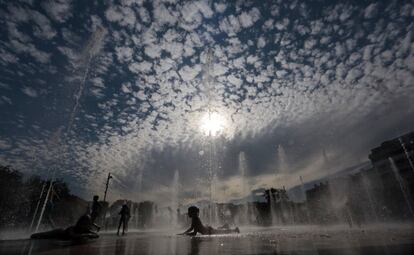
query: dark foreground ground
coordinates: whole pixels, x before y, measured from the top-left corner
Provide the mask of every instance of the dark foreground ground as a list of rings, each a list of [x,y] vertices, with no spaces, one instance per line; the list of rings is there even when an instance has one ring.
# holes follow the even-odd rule
[[[58,241],[42,241],[16,240],[0,241],[0,255],[15,254],[23,255],[36,254],[62,254],[69,255],[76,254],[101,255],[152,254],[156,255],[161,254],[348,254],[385,254],[389,255],[400,254],[414,254],[414,225],[401,225],[374,226],[358,229],[349,229],[345,227],[331,227],[327,228],[315,227],[285,227],[263,228],[242,228],[242,234],[191,237],[174,235],[174,232],[149,231],[143,232],[131,232],[126,236],[118,237],[112,233],[101,234],[100,238],[90,242],[74,244]]]

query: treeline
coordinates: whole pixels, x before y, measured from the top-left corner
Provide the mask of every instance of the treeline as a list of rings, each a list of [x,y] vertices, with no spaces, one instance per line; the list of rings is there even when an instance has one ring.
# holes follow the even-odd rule
[[[0,166],[0,228],[29,228],[31,224],[36,225],[44,205],[44,214],[41,223],[42,226],[46,228],[73,224],[79,216],[86,212],[88,208],[88,203],[84,200],[71,194],[67,184],[61,180],[54,180],[50,188],[50,180],[45,180],[36,175],[25,179],[22,173],[8,166]],[[46,204],[44,202],[48,193],[49,195]]]

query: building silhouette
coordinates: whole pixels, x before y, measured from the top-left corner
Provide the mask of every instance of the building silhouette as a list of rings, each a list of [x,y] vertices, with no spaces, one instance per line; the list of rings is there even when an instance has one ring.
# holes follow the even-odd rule
[[[378,147],[372,149],[369,158],[375,171],[371,175],[377,175],[378,183],[372,182],[377,190],[382,190],[382,196],[379,201],[384,205],[381,209],[387,212],[391,218],[398,217],[413,217],[414,215],[413,209],[414,185],[414,167],[413,163],[414,157],[414,131],[398,137],[384,142]]]

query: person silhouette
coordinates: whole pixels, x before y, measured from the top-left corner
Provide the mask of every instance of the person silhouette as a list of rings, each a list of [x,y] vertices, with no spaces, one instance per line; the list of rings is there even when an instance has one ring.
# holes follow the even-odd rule
[[[79,218],[74,227],[74,232],[79,234],[92,233],[96,233],[91,230],[94,226],[91,216],[87,213],[86,213]]]
[[[92,222],[95,222],[96,219],[100,214],[102,207],[98,200],[100,196],[96,195],[93,197],[93,200],[91,210],[91,218]]]
[[[177,207],[176,214],[176,221],[177,225],[181,225],[182,222],[180,209],[178,208]]]
[[[199,208],[195,206],[190,206],[188,209],[188,215],[192,220],[190,228],[188,229],[184,232],[179,234],[180,235],[185,235],[194,236],[198,233],[202,234],[202,235],[223,234],[236,233],[240,233],[238,226],[234,229],[230,229],[228,225],[223,226],[218,229],[214,229],[213,227],[209,226],[204,226],[201,221],[199,217]]]
[[[74,226],[71,226],[65,229],[61,229],[61,228],[39,233],[35,233],[31,235],[31,239],[53,239],[72,240],[76,240],[84,238],[97,238],[100,236],[92,230],[94,225],[92,223],[90,215],[86,213],[79,218]]]
[[[120,213],[119,211],[119,215],[121,215],[118,228],[117,235],[119,235],[119,232],[122,224],[123,229],[122,230],[122,235],[124,235],[127,228],[128,223],[130,216],[130,212],[129,208],[126,203],[122,206]]]

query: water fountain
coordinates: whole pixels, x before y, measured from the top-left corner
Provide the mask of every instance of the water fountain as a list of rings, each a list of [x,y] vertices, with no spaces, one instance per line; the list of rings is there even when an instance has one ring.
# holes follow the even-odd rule
[[[208,48],[206,55],[206,60],[203,69],[203,86],[202,88],[206,103],[205,104],[205,108],[206,112],[202,118],[200,127],[205,136],[205,142],[207,154],[207,174],[209,194],[208,213],[207,219],[209,224],[214,226],[218,221],[218,209],[215,203],[215,195],[218,191],[218,166],[216,142],[215,137],[223,130],[223,121],[220,115],[215,112],[212,102],[211,72],[212,64],[213,52],[211,48]]]
[[[46,195],[38,220],[35,230],[35,232],[38,232],[39,228],[41,224],[46,207],[48,202],[51,191],[52,191],[53,183],[54,178],[53,177],[49,184],[49,186],[47,190]]]
[[[74,119],[78,110],[80,102],[89,71],[91,63],[94,57],[98,54],[102,47],[102,42],[106,34],[106,29],[102,27],[98,27],[91,36],[81,55],[80,56],[79,60],[81,68],[84,68],[84,72],[76,94],[75,95],[75,103],[73,108],[70,114],[69,121],[66,130],[69,133],[72,127]],[[52,191],[54,178],[56,173],[56,168],[53,170],[49,170],[49,177],[51,174],[52,177],[44,199],[35,230],[37,232],[41,224],[43,217],[44,212],[49,199],[50,193]],[[61,126],[54,132],[49,141],[47,146],[48,148],[48,155],[55,151],[55,147],[56,148],[60,149],[60,142],[62,135],[63,127]],[[32,228],[33,223],[37,215],[39,206],[38,205],[33,216],[32,224],[29,226]],[[56,156],[63,153],[60,152],[53,156],[49,155],[49,158],[54,158],[56,161]],[[46,189],[42,189],[40,196],[41,200],[44,190]]]
[[[403,195],[407,206],[409,211],[412,216],[414,216],[414,209],[413,207],[411,198],[409,193],[408,188],[404,180],[401,176],[398,168],[395,163],[394,159],[391,157],[388,158],[393,172],[395,177],[398,182]]]
[[[39,209],[40,202],[42,199],[44,191],[46,191],[45,197],[43,201],[43,204],[41,208],[36,226],[35,231],[36,232],[38,231],[43,219],[43,216],[46,209],[47,204],[49,201],[50,194],[53,188],[53,185],[56,172],[56,167],[51,167],[48,171],[48,175],[52,177],[49,181],[49,185],[46,189],[47,182],[45,182],[40,195],[38,204],[33,216],[31,225],[29,230],[31,230]],[[59,127],[51,136],[47,145],[47,153],[46,157],[48,161],[52,162],[54,165],[56,162],[56,158],[61,154],[60,147],[61,138],[63,127]]]
[[[414,165],[413,161],[412,161],[408,151],[401,137],[397,140],[399,140],[400,144],[404,151],[406,158],[408,161],[412,171],[414,171]]]
[[[379,220],[377,212],[376,203],[376,202],[373,195],[372,194],[372,188],[371,184],[369,180],[365,174],[362,174],[362,184],[364,191],[365,191],[368,198],[370,210],[372,215],[374,219],[374,222],[378,222]]]
[[[269,195],[270,201],[270,205],[271,221],[272,225],[278,225],[280,223],[280,219],[277,211],[276,204],[276,198],[274,193],[270,189]]]
[[[257,209],[257,226],[250,226],[240,234],[189,238],[169,233],[142,231],[120,238],[105,232],[95,243],[64,248],[38,249],[46,253],[75,254],[79,253],[122,254],[139,252],[143,254],[266,254],[309,253],[309,239],[315,238],[316,248],[311,253],[326,253],[327,246],[339,254],[349,243],[342,230],[333,238],[320,237],[322,227],[308,228],[298,234],[290,232],[290,226],[269,227],[270,215],[273,224],[288,224],[294,213],[311,224],[331,216],[333,204],[352,221],[371,207],[373,213],[388,207],[393,220],[408,220],[408,209],[413,215],[414,203],[409,194],[414,156],[408,136],[385,143],[377,149],[369,147],[381,139],[410,128],[412,90],[409,85],[414,73],[401,65],[410,63],[412,52],[412,3],[375,4],[365,0],[350,4],[332,3],[289,3],[229,1],[162,1],[154,5],[146,1],[113,1],[109,4],[70,3],[31,4],[19,2],[1,5],[9,33],[2,37],[2,63],[5,69],[1,85],[2,96],[0,103],[5,106],[4,132],[0,138],[1,161],[14,163],[28,174],[38,174],[46,181],[23,186],[15,198],[5,196],[5,200],[13,200],[18,212],[0,218],[11,227],[23,225],[28,209],[35,214],[30,226],[37,229],[46,226],[41,217],[49,216],[48,201],[58,189],[57,177],[63,178],[78,199],[64,190],[59,210],[52,211],[61,218],[58,227],[75,220],[92,193],[100,189],[108,169],[119,175],[110,191],[111,199],[124,198],[157,201],[159,206],[146,204],[147,211],[137,203],[130,207],[136,224],[147,228],[148,211],[161,218],[157,226],[176,225],[180,221],[175,212],[180,203],[199,201],[203,223],[217,226],[224,213],[230,218],[239,215],[238,224],[250,224]],[[48,175],[27,163],[25,156],[27,149],[42,150],[42,139],[60,119],[59,113],[67,113],[62,142],[52,147],[70,147],[64,156],[52,155],[53,160],[62,162],[45,162],[50,168]],[[284,200],[285,186],[303,174],[308,185],[341,175],[352,176],[354,183],[343,190],[327,181],[340,194],[330,201],[330,190],[314,187],[307,192],[301,176],[300,184],[306,203]],[[378,182],[369,176],[361,180],[353,165],[356,159],[365,158],[370,151],[385,155],[385,162],[374,163],[381,175]],[[220,114],[233,119],[231,140],[224,142],[217,135]],[[342,253],[368,253],[366,247],[382,245],[365,238],[373,232],[353,231],[365,240]],[[366,85],[360,86],[340,72],[343,68],[333,65],[340,62],[357,71],[366,65],[369,70],[355,77]],[[203,166],[192,157],[201,141],[194,123],[203,118]],[[110,36],[101,64],[95,64],[105,41],[106,30],[101,24],[108,28]],[[395,251],[395,238],[386,229],[387,245]],[[259,194],[270,186],[277,190],[269,192],[267,204]],[[13,83],[33,84],[34,95]],[[70,68],[67,63],[73,63],[71,79],[58,76]],[[92,76],[97,87],[85,99]],[[395,147],[402,152],[401,157],[387,158]],[[341,46],[350,52],[356,51],[348,62]],[[282,250],[284,241],[292,244],[292,252]],[[239,206],[224,197],[241,197]],[[113,203],[111,221],[115,222],[117,203]],[[347,208],[345,203],[359,199],[360,204]],[[353,31],[358,31],[357,37],[341,42]],[[397,106],[406,106],[407,110],[392,114]],[[69,90],[70,105],[61,98]],[[269,142],[291,140],[283,144],[273,143],[269,153]],[[274,161],[275,173],[269,173],[269,163]],[[149,180],[142,185],[144,167],[150,171],[143,177]],[[166,165],[176,165],[180,169],[167,169]],[[49,82],[61,78],[56,87]],[[237,161],[239,169],[229,169]],[[300,190],[292,186],[292,195]],[[352,15],[338,15],[338,10]],[[195,184],[197,176],[204,182]],[[336,224],[336,218],[325,223]],[[41,116],[46,109],[51,115]],[[190,192],[199,192],[193,199]],[[237,151],[241,146],[247,153]],[[307,239],[300,246],[299,239]]]
[[[177,210],[179,207],[179,171],[177,170],[175,170],[173,179],[171,187],[171,208],[173,211],[173,224],[175,227],[179,225],[177,214]]]
[[[84,70],[78,89],[75,95],[75,103],[70,115],[69,122],[67,128],[69,132],[72,126],[72,125],[80,104],[80,100],[83,94],[84,89],[90,69],[91,64],[94,57],[98,55],[102,47],[102,42],[103,42],[107,32],[105,28],[99,26],[92,34],[82,52],[79,58],[79,68]]]
[[[249,190],[247,179],[247,165],[245,156],[245,152],[241,151],[239,154],[239,166],[238,164],[240,178],[241,182],[240,184],[241,188],[241,198],[246,197],[249,193],[250,188]],[[242,215],[241,219],[239,219],[241,224],[249,224],[248,196],[245,202],[242,206],[243,206]]]
[[[218,185],[218,178],[217,174],[214,174],[211,180],[211,199],[209,202],[209,221],[212,226],[215,226],[219,224],[219,214],[218,209],[219,209],[216,202],[217,202],[218,194],[219,190]],[[217,168],[212,168],[215,169]]]
[[[350,199],[349,190],[350,184],[350,180],[349,176],[344,176],[346,177],[341,177],[330,179],[328,183],[326,184],[328,189],[327,196],[326,204],[324,206],[331,209],[334,215],[334,219],[340,223],[347,223],[351,228],[353,225],[353,221],[352,214],[349,208],[351,202]]]
[[[283,173],[283,174],[287,172],[288,171],[287,158],[286,153],[284,147],[280,144],[279,144],[277,149],[278,161],[278,167],[279,173]]]
[[[289,172],[287,160],[287,156],[284,148],[280,143],[277,148],[277,158],[278,166],[275,172],[275,177],[276,193],[270,192],[271,199],[270,200],[270,209],[271,213],[272,223],[274,225],[286,224],[288,219],[289,220],[293,218],[291,210],[287,207],[285,199],[282,195],[285,190],[283,180],[283,176]],[[281,189],[279,188],[284,187]]]
[[[306,206],[305,206],[307,221],[308,224],[312,223],[311,222],[310,213],[308,205],[308,201],[306,191],[303,180],[302,176],[300,176],[301,191],[303,195],[304,199],[304,202]]]
[[[209,147],[208,153],[207,164],[208,178],[209,198],[208,208],[207,219],[210,225],[211,223],[212,225],[212,220],[214,213],[213,206],[213,196],[215,185],[216,176],[214,166],[214,158],[213,152],[214,152],[212,143],[211,138],[208,143]]]

